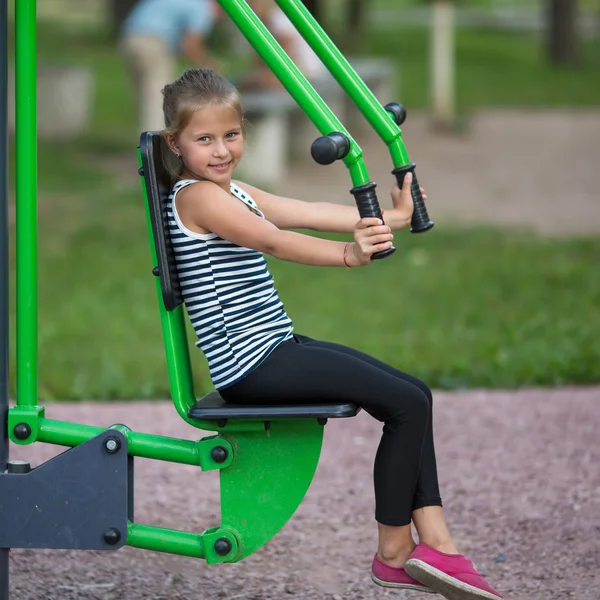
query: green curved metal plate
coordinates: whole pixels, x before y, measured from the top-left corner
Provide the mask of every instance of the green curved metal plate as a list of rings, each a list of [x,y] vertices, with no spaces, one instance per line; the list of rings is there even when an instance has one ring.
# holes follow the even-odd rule
[[[235,531],[238,536],[239,551],[232,562],[237,562],[251,554],[275,536],[292,516],[302,501],[314,476],[321,451],[324,426],[318,424],[316,419],[296,419],[271,422],[270,431],[242,431],[229,434],[225,431],[221,435],[231,443],[234,451],[234,460],[230,466],[220,471],[222,526]]]

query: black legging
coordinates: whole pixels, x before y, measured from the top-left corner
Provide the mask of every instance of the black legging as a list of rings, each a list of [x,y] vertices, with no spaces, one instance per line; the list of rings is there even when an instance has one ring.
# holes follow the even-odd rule
[[[375,517],[379,523],[392,526],[402,526],[410,523],[412,510],[426,506],[441,506],[432,428],[432,396],[428,387],[418,379],[361,352],[338,344],[314,340],[300,335],[294,335],[294,339],[281,343],[261,365],[240,381],[220,391],[225,401],[243,404],[295,404],[325,402],[354,402],[378,420],[384,422],[383,433],[374,463],[374,483],[376,504]]]

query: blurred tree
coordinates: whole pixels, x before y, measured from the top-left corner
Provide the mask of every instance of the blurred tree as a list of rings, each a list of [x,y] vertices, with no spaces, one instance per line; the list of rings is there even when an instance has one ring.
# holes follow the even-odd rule
[[[113,33],[116,35],[119,31],[123,22],[137,1],[138,0],[110,0],[110,23]]]
[[[344,43],[345,48],[349,53],[359,54],[362,48],[363,42],[365,38],[364,34],[366,18],[366,0],[347,0],[346,7],[346,13],[344,21],[346,33]]]
[[[308,9],[310,13],[314,16],[317,21],[320,23],[322,15],[322,4],[321,0],[302,0],[304,4]]]
[[[579,47],[579,33],[577,25],[578,0],[546,0],[547,20],[547,49],[549,61],[553,64],[571,66],[578,64],[580,56]]]

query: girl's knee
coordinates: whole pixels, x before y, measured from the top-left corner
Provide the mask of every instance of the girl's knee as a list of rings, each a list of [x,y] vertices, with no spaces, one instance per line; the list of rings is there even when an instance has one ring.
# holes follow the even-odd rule
[[[426,396],[426,397],[430,406],[433,402],[433,397],[432,392],[428,385],[422,381],[418,379],[415,383],[416,387],[418,387],[421,392]]]
[[[425,388],[429,391],[429,395],[423,390],[419,386],[418,392],[414,394],[413,407],[413,411],[418,417],[426,422],[429,420],[429,416],[431,405],[431,393],[428,388]]]
[[[413,386],[408,394],[405,393],[403,399],[403,409],[401,414],[397,415],[401,420],[409,420],[414,426],[425,425],[428,423],[430,411],[430,402],[428,396],[419,387]]]

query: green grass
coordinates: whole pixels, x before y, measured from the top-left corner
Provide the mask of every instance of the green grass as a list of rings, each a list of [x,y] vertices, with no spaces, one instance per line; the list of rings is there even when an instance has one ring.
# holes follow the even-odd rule
[[[271,260],[271,267],[283,299],[299,333],[351,345],[420,376],[436,387],[502,387],[594,382],[600,380],[600,312],[600,280],[597,276],[600,248],[599,239],[541,240],[522,232],[459,230],[439,230],[422,237],[403,233],[396,237],[399,250],[394,257],[363,270],[317,269]],[[167,377],[141,194],[109,194],[94,190],[84,198],[63,198],[55,212],[44,219],[40,235],[40,397],[45,398],[147,398],[168,396]],[[193,349],[198,393],[209,389],[205,362],[199,350]]]
[[[398,253],[392,258],[364,270],[318,269],[270,261],[277,284],[298,332],[351,345],[424,378],[434,387],[497,387],[596,383],[600,378],[600,318],[599,239],[545,240],[520,231],[436,230],[425,236],[397,235]],[[109,37],[100,32],[69,34],[54,28],[41,28],[39,47],[46,63],[90,65],[96,76],[95,112],[89,133],[76,144],[39,143],[39,277],[39,376],[40,399],[147,398],[168,396],[168,384],[141,190],[123,177],[119,156],[133,156],[138,137],[125,71]],[[544,66],[537,41],[526,36],[483,32],[459,32],[459,100],[462,107],[509,105],[553,105],[588,106],[598,104],[600,80],[592,74],[600,62],[598,42],[586,43],[584,65],[575,71],[555,71]],[[395,35],[373,35],[367,44],[371,52],[394,56],[401,68],[402,101],[411,109],[427,106],[427,34],[417,30]],[[206,367],[200,351],[192,348],[198,394],[209,389]],[[11,301],[11,383],[15,382],[14,305]]]

